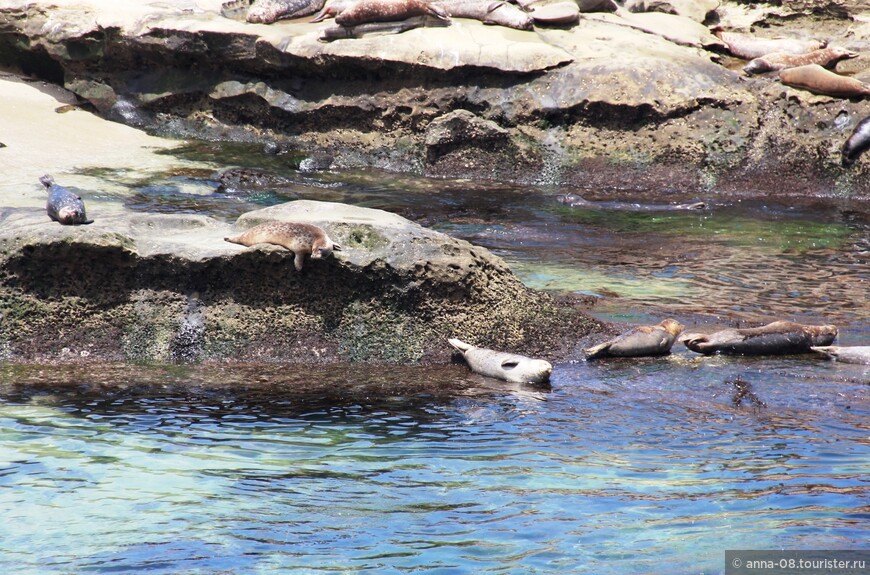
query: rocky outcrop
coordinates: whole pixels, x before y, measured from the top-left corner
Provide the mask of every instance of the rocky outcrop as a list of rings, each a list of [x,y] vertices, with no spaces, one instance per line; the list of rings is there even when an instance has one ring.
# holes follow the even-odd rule
[[[852,127],[870,112],[870,100],[823,98],[782,86],[774,77],[746,78],[738,61],[723,54],[724,46],[693,14],[680,16],[687,2],[644,3],[672,13],[591,12],[582,14],[577,26],[520,31],[459,18],[444,26],[325,43],[317,40],[325,24],[292,19],[265,26],[221,18],[219,0],[179,5],[98,0],[35,1],[7,0],[0,5],[0,61],[65,85],[108,117],[172,135],[278,141],[281,145],[334,156],[333,168],[369,165],[436,175],[486,177],[524,181],[598,186],[731,191],[752,188],[770,193],[870,194],[870,159],[847,171],[839,165],[839,149]],[[870,11],[863,3],[812,1],[780,4],[722,2],[715,14],[724,27],[768,35],[823,35],[830,43],[870,55]],[[475,118],[459,118],[464,125],[498,132],[498,138],[444,136],[444,126],[455,124],[458,112]],[[857,58],[844,71],[860,75],[867,58]]]
[[[566,356],[595,322],[571,307],[525,287],[500,260],[484,249],[420,226],[389,212],[326,202],[298,201],[246,213],[233,226],[202,215],[122,213],[104,215],[88,226],[61,226],[48,220],[44,211],[21,208],[0,209],[0,356],[12,360],[71,359],[177,362],[238,360],[419,362],[445,361],[451,356],[445,339],[456,336],[492,347],[552,357]],[[307,262],[302,272],[295,272],[292,253],[275,246],[241,247],[222,238],[267,220],[302,221],[322,226],[343,248],[334,258]]]

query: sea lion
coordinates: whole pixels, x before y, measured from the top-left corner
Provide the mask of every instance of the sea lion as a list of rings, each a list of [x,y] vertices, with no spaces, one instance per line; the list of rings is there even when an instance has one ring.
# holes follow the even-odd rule
[[[449,16],[444,9],[425,0],[359,0],[335,16],[335,22],[342,26],[351,27],[366,23],[402,21],[412,17],[429,15],[444,21],[449,21]]]
[[[46,208],[49,217],[63,225],[72,225],[89,224],[94,221],[87,218],[84,203],[81,197],[65,187],[58,185],[50,175],[44,175],[38,179],[49,192]]]
[[[531,30],[533,26],[533,21],[531,16],[516,6],[500,0],[433,0],[434,4],[444,9],[450,17],[475,19],[489,25],[498,25],[521,30]]]
[[[809,40],[803,40],[791,38],[763,38],[750,35],[724,31],[720,27],[712,30],[715,35],[726,44],[730,53],[735,56],[748,60],[754,59],[771,53],[780,52],[792,54],[803,54],[827,47],[827,41]]]
[[[841,162],[843,167],[851,167],[864,151],[870,148],[870,115],[859,123],[844,144],[842,151],[842,157]]]
[[[454,338],[447,340],[454,348],[461,352],[472,371],[479,374],[515,383],[548,383],[553,367],[549,362],[539,359],[534,359],[521,355],[506,353],[477,347]]]
[[[326,0],[234,0],[221,4],[221,14],[225,17],[233,19],[243,19],[250,23],[270,24],[282,19],[296,18],[312,14],[319,11],[323,6]]]
[[[248,246],[265,243],[281,246],[295,253],[294,265],[297,271],[302,271],[304,256],[310,254],[312,259],[321,259],[327,257],[335,251],[341,251],[340,246],[332,241],[323,229],[311,224],[290,222],[267,222],[253,227],[238,236],[223,238],[228,242]]]
[[[718,353],[725,355],[774,355],[808,353],[813,346],[827,346],[835,340],[838,332],[837,328],[831,325],[811,326],[785,321],[777,321],[761,327],[744,329],[729,328],[712,334],[684,334],[680,339],[690,350],[707,355]]]
[[[812,351],[823,354],[830,359],[834,359],[844,363],[870,365],[870,346],[812,346]]]
[[[839,62],[843,60],[857,58],[860,54],[841,48],[834,48],[821,49],[803,54],[791,54],[783,52],[769,54],[753,59],[742,69],[751,74],[757,74],[812,64],[817,64],[827,69],[833,70]]]
[[[786,85],[806,90],[818,94],[845,98],[870,95],[870,86],[856,79],[839,75],[824,68],[816,63],[793,68],[789,68],[779,71],[779,77],[781,82]]]
[[[587,360],[602,357],[636,357],[665,355],[669,353],[677,337],[684,329],[682,325],[673,319],[666,319],[656,325],[636,327],[610,340],[585,350]]]

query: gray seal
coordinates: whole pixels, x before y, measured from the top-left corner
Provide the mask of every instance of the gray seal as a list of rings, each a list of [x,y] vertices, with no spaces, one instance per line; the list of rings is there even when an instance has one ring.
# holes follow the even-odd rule
[[[544,360],[530,358],[526,356],[479,348],[455,338],[447,340],[456,349],[462,353],[465,360],[473,372],[485,376],[495,378],[514,383],[548,383],[553,368],[551,364]]]
[[[829,358],[845,363],[856,364],[870,365],[870,346],[812,346],[812,351],[822,354]]]
[[[48,191],[49,195],[46,206],[46,210],[49,217],[63,225],[74,225],[89,224],[94,221],[87,218],[84,203],[81,197],[69,189],[55,183],[51,175],[44,175],[38,179]]]
[[[669,353],[676,339],[684,329],[682,325],[673,319],[666,319],[656,325],[648,326],[638,326],[610,340],[585,350],[587,360],[602,357],[636,357],[665,355]]]
[[[710,334],[684,334],[680,339],[690,350],[707,355],[717,354],[730,355],[776,355],[810,353],[813,346],[829,346],[837,337],[838,329],[833,325],[814,326],[785,321],[778,321],[757,328],[737,329],[731,328]]]
[[[841,154],[841,162],[843,167],[851,167],[864,151],[870,148],[870,115],[859,123],[844,144]]]

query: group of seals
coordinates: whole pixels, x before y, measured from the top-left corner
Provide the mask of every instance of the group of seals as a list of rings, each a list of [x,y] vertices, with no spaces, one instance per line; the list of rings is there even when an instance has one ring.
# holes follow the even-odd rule
[[[46,174],[38,179],[49,193],[46,206],[46,210],[49,217],[63,225],[74,225],[89,224],[94,221],[87,217],[83,200],[79,195],[55,182],[52,176]]]

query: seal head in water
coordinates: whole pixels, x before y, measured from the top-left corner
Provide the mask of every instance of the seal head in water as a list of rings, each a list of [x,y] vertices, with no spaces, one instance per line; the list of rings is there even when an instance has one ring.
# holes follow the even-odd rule
[[[834,359],[844,363],[870,365],[870,346],[812,346],[812,351],[823,354],[830,359]]]
[[[553,368],[551,364],[544,360],[531,358],[521,355],[495,351],[483,348],[479,348],[455,338],[447,340],[453,347],[462,353],[465,360],[473,372],[481,375],[515,383],[548,383]]]
[[[586,354],[587,360],[602,357],[636,357],[665,355],[669,353],[676,339],[684,329],[680,323],[672,319],[666,319],[656,325],[636,327],[608,341],[587,349]]]
[[[331,240],[324,230],[312,224],[289,222],[268,222],[258,225],[237,236],[223,238],[228,242],[248,246],[264,243],[281,246],[293,252],[295,256],[294,263],[297,271],[301,271],[305,256],[310,254],[312,259],[321,259],[329,256],[335,251],[341,251],[340,247]]]
[[[46,210],[49,217],[63,225],[72,225],[89,224],[94,221],[87,218],[84,203],[81,197],[69,189],[55,183],[51,175],[44,175],[38,179],[48,191],[49,195],[46,206]]]

